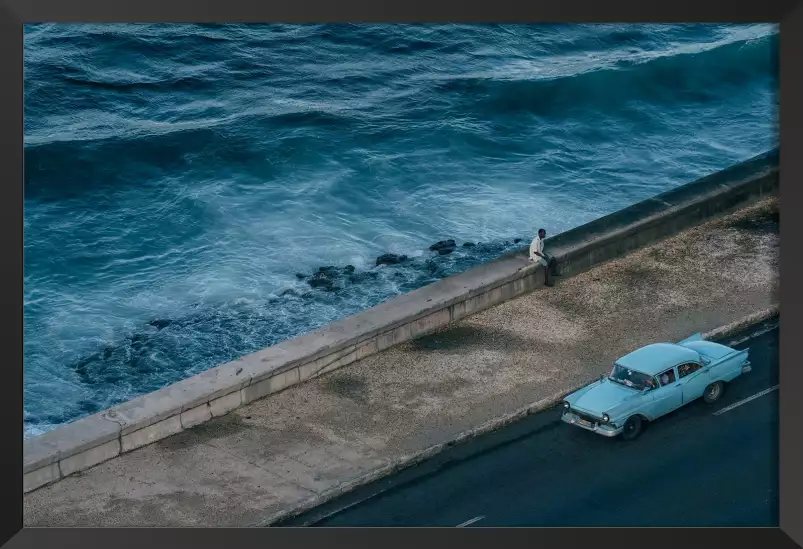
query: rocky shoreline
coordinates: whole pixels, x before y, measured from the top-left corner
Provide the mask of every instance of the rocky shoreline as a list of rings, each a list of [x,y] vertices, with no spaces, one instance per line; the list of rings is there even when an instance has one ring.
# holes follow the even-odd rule
[[[368,308],[398,294],[408,292],[523,247],[524,239],[517,238],[495,242],[458,242],[451,238],[432,243],[425,253],[414,257],[388,252],[377,257],[374,265],[361,270],[352,265],[325,265],[309,273],[295,273],[295,279],[301,284],[284,290],[269,298],[254,310],[228,306],[214,307],[199,306],[197,312],[175,318],[155,318],[145,323],[143,328],[121,338],[118,344],[108,345],[67,364],[84,386],[115,386],[132,383],[143,376],[151,381],[144,386],[144,390],[154,390],[164,382],[175,381],[177,373],[186,369],[189,359],[170,360],[174,353],[183,353],[181,341],[196,331],[206,339],[213,333],[216,347],[240,347],[242,331],[257,331],[263,334],[258,348],[275,344],[316,327],[279,320],[289,310],[299,313],[316,303],[333,305],[342,309],[344,315],[355,314],[354,301]],[[35,422],[59,424],[115,404],[111,402],[97,402],[88,399],[77,403],[76,408],[62,414],[31,418]],[[205,355],[213,351],[207,348]]]
[[[406,255],[391,253],[386,253],[377,257],[374,268],[358,272],[353,264],[342,267],[334,266],[323,266],[311,274],[296,273],[296,278],[305,281],[312,289],[321,289],[327,291],[336,291],[343,288],[346,283],[359,283],[376,276],[376,269],[385,266],[402,265],[408,263],[420,263],[422,258],[411,258]],[[459,250],[471,255],[484,255],[496,249],[507,251],[512,245],[523,243],[523,238],[516,238],[511,241],[506,241],[499,243],[487,243],[466,241],[459,247],[454,239],[447,239],[439,241],[429,246],[430,256],[423,258],[423,262],[428,271],[434,274],[439,270],[439,265],[434,259],[440,256],[447,256]],[[278,295],[291,295],[298,293],[290,289],[284,291]]]

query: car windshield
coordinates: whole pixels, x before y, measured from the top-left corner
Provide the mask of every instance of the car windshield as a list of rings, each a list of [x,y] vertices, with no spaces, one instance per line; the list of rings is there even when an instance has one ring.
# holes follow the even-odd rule
[[[609,377],[610,380],[632,388],[638,390],[643,390],[646,388],[653,388],[655,383],[652,377],[646,374],[615,364]]]

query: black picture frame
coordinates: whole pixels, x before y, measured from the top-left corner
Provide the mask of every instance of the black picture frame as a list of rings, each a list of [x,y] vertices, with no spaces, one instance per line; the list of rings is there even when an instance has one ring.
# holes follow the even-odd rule
[[[0,89],[3,95],[0,110],[0,149],[2,153],[2,269],[2,344],[5,352],[2,409],[2,497],[5,510],[0,517],[0,541],[10,547],[184,547],[250,547],[318,545],[335,546],[406,546],[453,543],[462,546],[495,546],[596,547],[600,545],[666,547],[690,546],[791,547],[803,545],[802,417],[803,399],[795,397],[795,388],[802,386],[800,363],[803,323],[797,303],[798,284],[783,284],[784,320],[781,326],[779,475],[780,481],[780,528],[748,529],[596,529],[391,529],[157,529],[46,529],[22,528],[22,420],[23,352],[22,348],[23,220],[23,24],[34,22],[313,22],[330,21],[353,22],[584,22],[780,22],[780,123],[781,159],[781,202],[785,211],[795,212],[801,201],[803,174],[801,147],[803,128],[801,109],[803,60],[803,1],[769,0],[759,3],[695,1],[574,0],[533,3],[506,0],[485,3],[450,0],[419,2],[379,2],[375,0],[295,0],[291,2],[267,2],[256,0],[139,0],[135,2],[88,0],[4,0],[0,12]],[[780,269],[783,280],[803,280],[798,254],[781,254]],[[797,235],[803,215],[784,216],[784,235]]]

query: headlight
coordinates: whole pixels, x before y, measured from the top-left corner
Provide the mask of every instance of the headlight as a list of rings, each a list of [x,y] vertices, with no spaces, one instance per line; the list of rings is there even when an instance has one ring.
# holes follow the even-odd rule
[[[563,405],[565,409],[569,409],[570,408],[570,404],[568,402],[564,401]]]
[[[610,418],[608,414],[603,414],[602,418],[605,423],[606,421],[606,423],[610,421]]]

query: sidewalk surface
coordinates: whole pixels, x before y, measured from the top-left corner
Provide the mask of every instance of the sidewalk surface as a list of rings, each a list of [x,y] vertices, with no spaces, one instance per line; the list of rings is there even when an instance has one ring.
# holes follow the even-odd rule
[[[227,415],[122,456],[24,496],[24,526],[248,526],[394,461],[400,457],[455,438],[461,432],[605,373],[616,358],[648,342],[678,340],[695,332],[713,329],[778,303],[778,257],[779,235],[777,200],[772,198],[590,271],[510,301],[456,323],[438,333],[396,347],[234,411]]]

